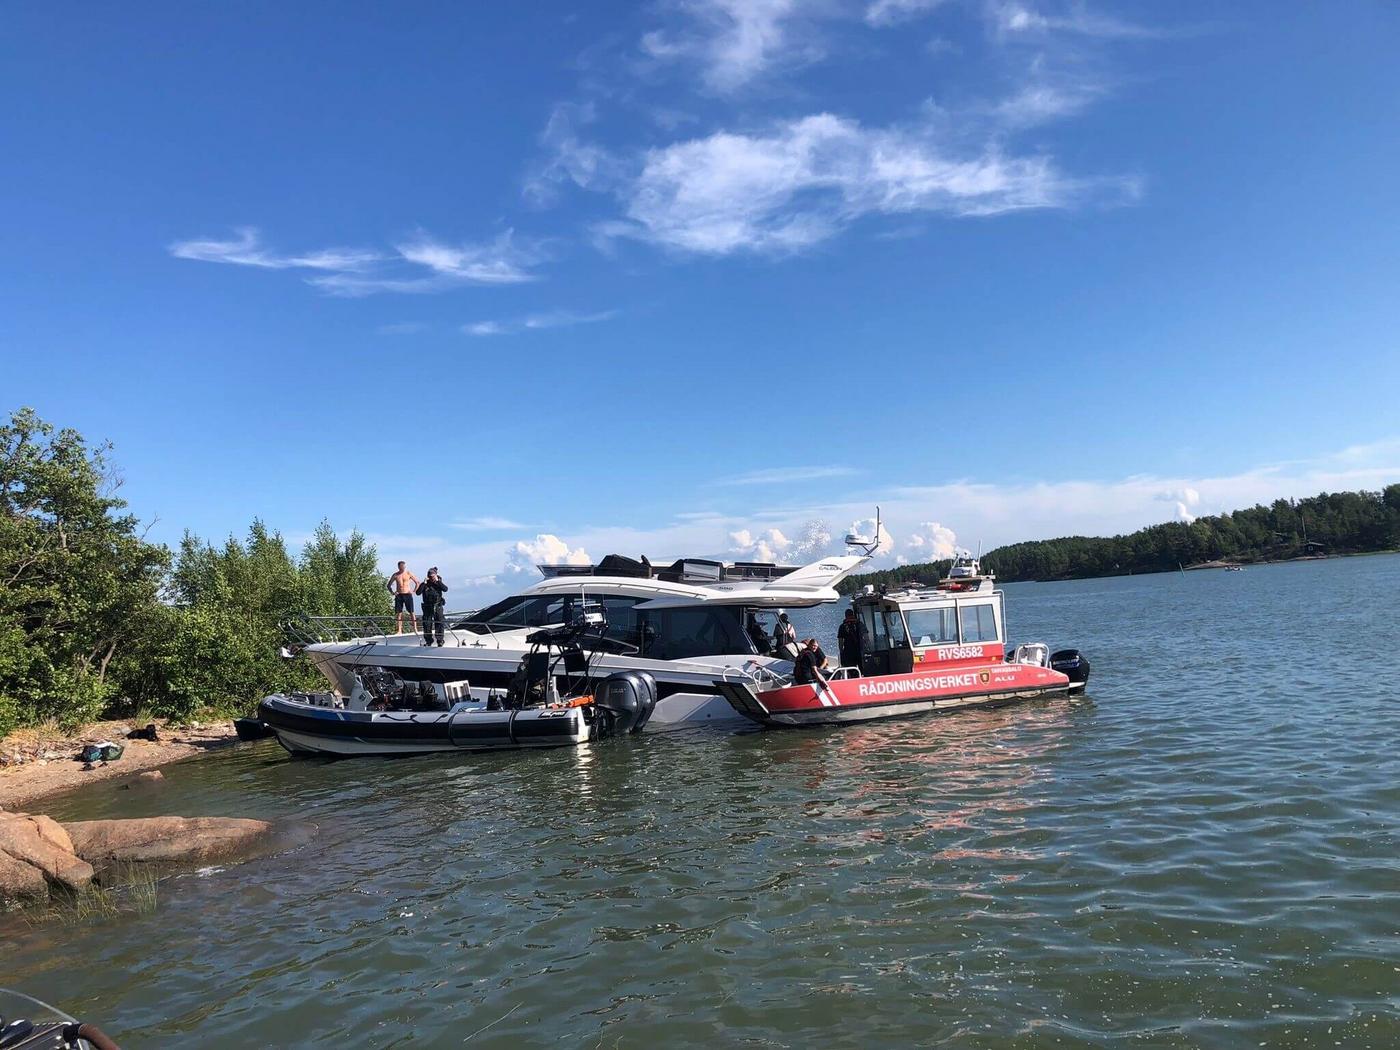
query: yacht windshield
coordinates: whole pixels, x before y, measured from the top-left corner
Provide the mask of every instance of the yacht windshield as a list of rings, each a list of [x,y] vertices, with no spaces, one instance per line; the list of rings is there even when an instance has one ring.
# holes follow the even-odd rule
[[[590,609],[601,607],[607,623],[606,636],[631,645],[641,645],[641,638],[634,606],[645,599],[631,596],[569,594],[512,596],[454,624],[454,629],[467,630],[477,634],[486,634],[496,631],[557,626],[573,622],[576,609],[581,609],[585,601]]]
[[[653,659],[670,660],[709,655],[749,655],[757,651],[744,626],[745,607],[717,605],[640,610],[635,607],[647,598],[612,595],[553,594],[512,596],[454,624],[454,628],[481,634],[497,631],[554,626],[572,622],[575,609],[585,600],[592,609],[601,605],[607,624],[605,635],[638,648],[640,655]]]

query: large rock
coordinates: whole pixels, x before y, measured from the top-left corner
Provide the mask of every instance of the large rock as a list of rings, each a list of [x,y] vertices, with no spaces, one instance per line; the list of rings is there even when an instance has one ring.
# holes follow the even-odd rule
[[[52,887],[60,886],[70,890],[81,889],[91,882],[95,871],[90,864],[76,856],[73,842],[63,827],[48,817],[0,811],[0,899],[45,899]]]
[[[160,817],[71,822],[65,826],[76,854],[91,865],[103,867],[116,863],[153,863],[209,860],[230,855],[252,845],[270,830],[271,825],[265,821],[237,818],[164,816]]]

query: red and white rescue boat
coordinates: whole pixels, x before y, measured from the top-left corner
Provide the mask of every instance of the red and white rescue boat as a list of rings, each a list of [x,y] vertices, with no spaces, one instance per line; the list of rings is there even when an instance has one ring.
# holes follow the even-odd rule
[[[1005,598],[991,574],[983,574],[975,559],[957,558],[947,578],[932,587],[917,586],[882,594],[869,587],[851,600],[864,636],[860,667],[838,667],[827,680],[804,683],[754,667],[727,675],[715,684],[738,713],[766,726],[832,725],[969,709],[1084,692],[1090,664],[1077,650],[1061,650],[1052,655],[1044,643],[1022,644],[1008,654],[1005,644]]]

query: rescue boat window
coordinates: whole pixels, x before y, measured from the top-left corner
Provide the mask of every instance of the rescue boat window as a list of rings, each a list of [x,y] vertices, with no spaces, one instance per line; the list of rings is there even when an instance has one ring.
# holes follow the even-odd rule
[[[952,607],[912,609],[907,613],[910,634],[914,644],[919,646],[938,645],[958,642],[957,627],[955,612]]]
[[[887,622],[888,642],[890,648],[895,649],[909,647],[903,617],[897,608],[885,609],[885,618]]]
[[[962,643],[996,641],[998,637],[993,606],[989,604],[964,605],[961,609]]]

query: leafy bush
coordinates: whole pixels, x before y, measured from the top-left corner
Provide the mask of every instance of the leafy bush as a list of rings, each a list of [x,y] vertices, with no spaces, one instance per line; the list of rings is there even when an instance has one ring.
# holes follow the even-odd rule
[[[108,446],[90,449],[74,430],[58,431],[24,408],[0,429],[0,580],[10,584],[0,588],[0,731],[49,719],[70,726],[106,715],[127,716],[138,710],[183,719],[204,708],[245,709],[268,692],[309,685],[314,673],[277,656],[283,624],[299,609],[325,614],[387,614],[391,602],[377,568],[375,549],[356,531],[343,542],[325,521],[297,560],[290,556],[281,537],[255,519],[244,542],[231,537],[218,548],[186,533],[177,552],[144,541],[135,518],[125,513],[107,464]]]

